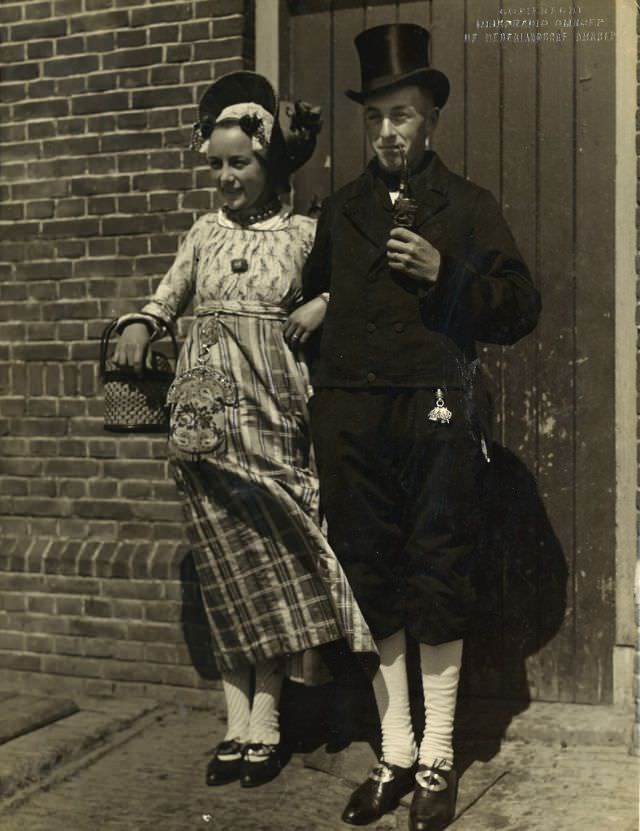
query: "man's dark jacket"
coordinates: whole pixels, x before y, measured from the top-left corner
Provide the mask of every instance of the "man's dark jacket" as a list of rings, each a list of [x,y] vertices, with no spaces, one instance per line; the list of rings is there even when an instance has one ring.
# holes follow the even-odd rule
[[[411,196],[420,204],[414,229],[441,253],[441,264],[435,285],[415,280],[389,268],[385,249],[393,223],[392,203],[374,160],[361,176],[324,200],[314,245],[303,272],[303,290],[306,301],[323,292],[331,292],[316,359],[312,359],[312,380],[314,387],[386,388],[393,387],[431,387],[458,388],[464,385],[464,373],[476,356],[476,341],[511,345],[535,327],[540,308],[539,296],[494,197],[489,192],[450,172],[434,153],[427,153],[417,173],[410,180]]]

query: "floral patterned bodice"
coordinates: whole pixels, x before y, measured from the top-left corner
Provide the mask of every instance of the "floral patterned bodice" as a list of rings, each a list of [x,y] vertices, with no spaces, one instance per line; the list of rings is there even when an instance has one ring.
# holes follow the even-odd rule
[[[193,298],[194,312],[210,303],[229,301],[249,301],[279,306],[288,311],[301,300],[301,268],[312,246],[315,230],[315,220],[282,209],[277,215],[247,228],[235,224],[221,212],[206,214],[196,221],[181,244],[173,264],[161,282],[152,299],[142,310],[168,321],[174,320],[182,314]]]

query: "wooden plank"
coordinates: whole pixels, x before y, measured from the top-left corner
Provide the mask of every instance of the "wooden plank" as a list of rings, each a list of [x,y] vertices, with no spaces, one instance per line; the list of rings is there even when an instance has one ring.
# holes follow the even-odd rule
[[[263,0],[255,8],[255,29],[260,34],[255,43],[255,70],[269,79],[280,95],[284,95],[285,91],[281,83],[280,72],[281,24],[281,13],[287,13],[282,10],[280,0]]]
[[[468,128],[466,140],[467,175],[476,183],[491,190],[495,197],[500,200],[501,174],[501,151],[500,117],[501,89],[500,46],[494,42],[486,43],[481,39],[475,43],[466,45],[466,108]],[[468,26],[474,20],[491,17],[495,12],[496,5],[495,0],[467,0],[467,14]]]
[[[552,700],[571,701],[575,699],[574,680],[575,658],[574,605],[574,444],[574,323],[575,288],[573,267],[574,211],[574,77],[572,44],[541,43],[538,48],[539,113],[537,158],[538,198],[537,278],[544,309],[536,332],[540,348],[538,366],[538,487],[546,511],[538,519],[538,534],[541,541],[538,590],[540,651],[531,662],[533,695]],[[553,633],[559,617],[564,620],[560,631]]]
[[[369,28],[380,25],[397,22],[398,17],[397,2],[383,2],[377,3],[367,2],[365,5],[365,20],[366,28]]]
[[[398,4],[398,22],[413,23],[423,26],[428,29],[431,23],[431,0],[418,0],[417,2],[404,0],[400,0]]]
[[[576,117],[578,153],[576,159],[576,348],[575,371],[576,395],[576,485],[575,508],[576,546],[576,660],[575,665],[577,702],[609,702],[612,697],[612,657],[614,642],[615,535],[614,352],[614,238],[615,58],[613,41],[576,42]],[[604,15],[601,0],[585,0],[580,7],[585,17],[609,17],[607,29],[614,29],[612,15]]]
[[[290,73],[292,98],[301,98],[322,107],[325,117],[324,127],[319,136],[315,152],[311,159],[294,177],[294,206],[298,212],[307,213],[312,203],[319,201],[331,193],[331,163],[332,141],[330,116],[327,123],[326,114],[332,114],[332,23],[330,10],[308,11],[308,3],[301,3],[291,21],[291,50]]]
[[[464,42],[465,20],[465,1],[452,3],[451,0],[431,0],[431,64],[446,74],[450,82],[451,90],[449,99],[441,114],[440,121],[433,140],[433,146],[448,167],[458,173],[463,174],[465,169],[465,131],[466,127],[465,98],[465,51]]]
[[[502,46],[502,206],[504,214],[524,258],[535,275],[537,208],[536,156],[537,102],[536,49],[519,43],[507,43]],[[504,433],[505,441],[512,451],[534,472],[536,463],[536,437],[535,364],[536,348],[535,335],[506,351],[504,369],[506,402]]]
[[[366,157],[366,145],[362,106],[345,96],[345,89],[360,89],[360,67],[357,51],[353,42],[355,36],[365,28],[365,16],[364,7],[356,8],[350,3],[351,8],[341,8],[337,2],[333,12],[333,30],[335,62],[334,68],[332,128],[334,132],[333,149],[332,183],[334,190],[351,180],[361,173],[364,168]]]
[[[334,0],[297,0],[293,3],[288,3],[291,16],[300,16],[310,14],[315,14],[325,12],[330,12],[332,9]]]
[[[638,10],[634,0],[622,0],[616,9],[616,266],[616,433],[617,437],[616,536],[616,646],[631,646],[636,642],[637,632],[634,616],[634,579],[637,553],[636,510],[637,472],[636,433],[638,388],[635,369],[637,361],[635,307],[629,300],[635,290],[636,274],[634,255],[637,248],[635,218],[637,177],[635,172],[637,163],[635,113],[629,105],[637,89],[636,68],[630,58],[636,47],[636,21]]]
[[[471,180],[487,188],[499,199],[501,186],[501,134],[500,111],[501,100],[500,45],[480,41],[466,46],[464,92],[461,97],[466,106],[464,123],[469,126],[465,137],[464,154],[466,161],[466,173]],[[487,602],[481,607],[482,621],[475,635],[470,638],[466,650],[465,673],[465,692],[477,695],[503,695],[504,651],[502,623],[502,600],[497,586],[487,586]],[[499,414],[501,406],[501,349],[482,349],[481,357],[485,371],[491,380],[491,390]],[[495,0],[467,0],[466,20],[488,17],[495,11]],[[495,548],[489,552],[488,574],[494,574],[499,584],[501,574],[501,554]],[[492,514],[501,507],[494,502],[491,507]],[[458,37],[463,41],[459,28]],[[459,96],[463,90],[457,90]]]
[[[540,639],[538,631],[538,605],[541,601],[539,587],[547,582],[549,575],[540,566],[542,555],[539,534],[544,527],[544,509],[534,478],[537,467],[537,366],[538,340],[535,333],[518,344],[503,350],[501,386],[503,390],[502,435],[507,450],[503,459],[505,476],[512,488],[503,487],[507,502],[505,508],[512,520],[508,528],[502,523],[501,535],[504,545],[502,552],[503,593],[504,695],[508,698],[526,698],[530,692],[544,697],[547,691],[541,689],[537,660]],[[502,208],[525,260],[535,274],[537,207],[536,153],[537,101],[536,46],[519,43],[507,43],[501,46],[502,78]]]

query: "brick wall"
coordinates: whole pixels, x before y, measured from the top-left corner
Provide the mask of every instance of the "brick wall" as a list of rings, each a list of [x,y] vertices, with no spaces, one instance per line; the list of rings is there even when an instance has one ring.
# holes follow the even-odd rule
[[[247,0],[56,0],[4,3],[0,15],[6,33],[0,56],[4,65],[1,112],[2,206],[0,229],[0,427],[2,544],[0,563],[0,683],[79,688],[91,692],[144,691],[149,683],[207,691],[214,676],[192,568],[183,540],[180,509],[166,468],[164,438],[111,436],[103,432],[101,391],[97,371],[98,338],[107,319],[138,307],[170,264],[180,236],[212,202],[208,171],[186,147],[200,94],[217,75],[251,65],[253,11]]]

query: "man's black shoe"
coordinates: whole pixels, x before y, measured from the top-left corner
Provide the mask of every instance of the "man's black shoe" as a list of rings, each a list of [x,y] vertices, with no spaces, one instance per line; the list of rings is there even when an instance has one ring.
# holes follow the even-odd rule
[[[438,766],[430,767],[420,765],[415,775],[415,788],[409,816],[409,831],[441,831],[453,820],[455,813],[458,780],[455,769],[448,770]]]
[[[244,745],[238,741],[232,740],[220,742],[215,749],[212,757],[207,766],[206,775],[206,785],[215,786],[227,784],[240,778]]]
[[[414,781],[413,776],[416,767],[406,768],[380,761],[371,771],[367,779],[352,794],[342,816],[344,822],[355,825],[366,825],[378,819],[384,814],[398,806],[399,800],[411,790]]]

